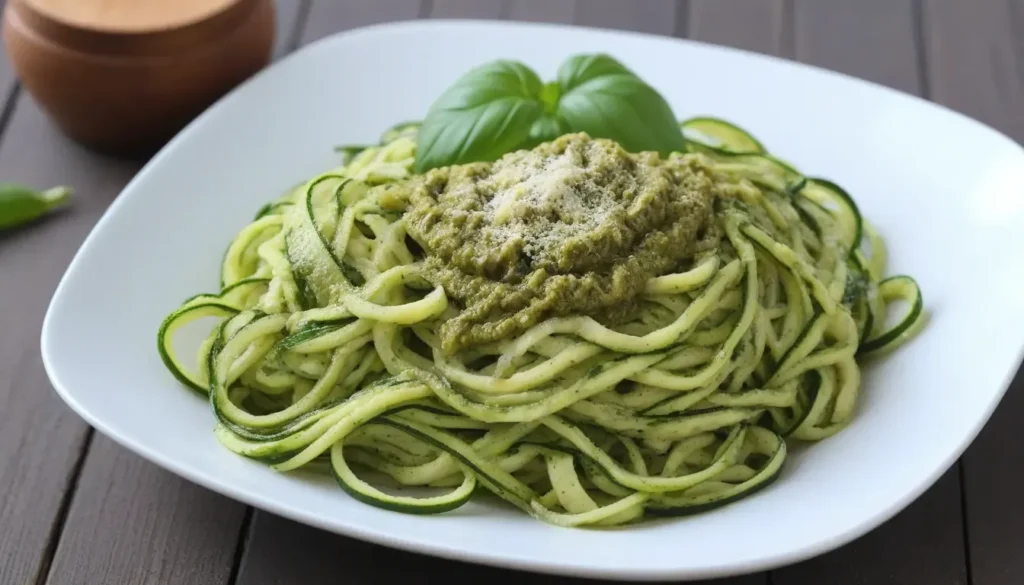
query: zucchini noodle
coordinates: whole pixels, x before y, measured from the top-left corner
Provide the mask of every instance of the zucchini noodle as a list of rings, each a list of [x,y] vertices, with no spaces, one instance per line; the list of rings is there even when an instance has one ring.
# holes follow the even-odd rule
[[[688,151],[674,156],[697,157],[713,171],[716,193],[713,218],[723,238],[713,250],[645,283],[636,314],[626,323],[604,324],[586,315],[547,318],[508,339],[442,352],[438,327],[461,311],[442,287],[426,278],[421,249],[411,243],[404,217],[381,206],[374,186],[410,179],[415,155],[415,123],[389,131],[379,145],[345,150],[352,157],[341,166],[294,188],[268,205],[232,240],[223,258],[220,292],[191,297],[165,319],[158,333],[158,350],[177,380],[208,398],[217,422],[215,435],[227,449],[284,471],[305,468],[327,470],[354,499],[387,509],[416,514],[448,513],[469,501],[479,486],[536,518],[559,526],[609,526],[653,516],[693,514],[748,496],[776,480],[786,458],[787,440],[817,441],[840,431],[853,420],[860,388],[860,357],[895,349],[924,324],[921,292],[909,276],[885,277],[885,243],[840,186],[806,176],[771,155],[746,131],[712,117],[682,123]],[[174,351],[172,337],[181,327],[205,317],[218,320],[189,368]],[[887,315],[895,302],[907,306],[898,319]]]

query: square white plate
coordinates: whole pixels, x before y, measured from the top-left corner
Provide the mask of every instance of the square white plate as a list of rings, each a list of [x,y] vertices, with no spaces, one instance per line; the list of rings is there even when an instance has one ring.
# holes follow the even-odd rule
[[[739,51],[638,34],[546,25],[436,21],[393,24],[347,32],[311,45],[256,76],[204,113],[160,152],[125,189],[82,246],[56,292],[43,327],[42,353],[56,391],[87,421],[129,449],[197,483],[247,503],[317,527],[392,546],[452,558],[545,572],[627,579],[696,578],[752,571],[796,561],[841,545],[880,524],[918,496],[952,464],[987,420],[1014,374],[1022,354],[1024,263],[1024,152],[1016,143],[977,122],[916,98],[837,74]],[[568,54],[608,51],[660,90],[680,118],[703,114],[722,116],[748,128],[774,152],[812,174],[828,177],[847,187],[890,244],[892,272],[916,276],[932,318],[915,341],[867,368],[856,419],[847,430],[791,458],[779,482],[749,498],[704,515],[608,531],[555,528],[516,512],[477,503],[443,516],[417,517],[385,511],[356,502],[332,484],[280,473],[231,453],[216,442],[208,404],[179,385],[161,365],[154,339],[161,319],[191,293],[214,290],[221,250],[260,205],[290,186],[338,163],[333,145],[371,141],[396,121],[421,118],[434,98],[466,69],[495,58],[519,58],[548,79]]]

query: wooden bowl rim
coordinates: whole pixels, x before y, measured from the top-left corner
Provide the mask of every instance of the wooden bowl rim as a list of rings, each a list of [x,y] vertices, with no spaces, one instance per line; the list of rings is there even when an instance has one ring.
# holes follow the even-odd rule
[[[180,53],[183,49],[201,46],[218,39],[241,25],[256,12],[258,7],[270,0],[235,0],[218,11],[201,18],[166,27],[140,30],[105,30],[60,20],[40,10],[25,0],[10,0],[6,5],[4,12],[9,25],[21,32],[73,51],[85,53],[111,55],[162,55]],[[271,10],[275,10],[271,1]]]

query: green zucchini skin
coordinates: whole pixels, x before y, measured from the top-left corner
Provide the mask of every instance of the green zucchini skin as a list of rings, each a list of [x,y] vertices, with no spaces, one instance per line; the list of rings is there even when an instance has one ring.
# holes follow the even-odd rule
[[[882,280],[878,287],[881,295],[886,296],[887,290],[893,299],[899,298],[909,301],[910,306],[906,313],[892,326],[878,334],[866,340],[859,349],[859,355],[881,354],[896,348],[923,325],[925,316],[923,296],[917,283],[912,277],[904,275],[897,275]]]
[[[684,138],[687,142],[688,149],[705,152],[720,154],[731,153],[754,154],[762,154],[767,152],[763,145],[752,135],[745,130],[725,120],[707,116],[691,118],[680,123]]]

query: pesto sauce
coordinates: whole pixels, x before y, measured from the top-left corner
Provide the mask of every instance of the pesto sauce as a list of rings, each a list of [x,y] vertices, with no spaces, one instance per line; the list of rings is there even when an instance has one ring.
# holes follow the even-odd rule
[[[549,317],[588,314],[604,322],[622,321],[632,313],[648,279],[686,267],[697,253],[716,245],[712,206],[714,182],[701,157],[674,155],[666,160],[651,152],[630,154],[614,141],[571,133],[528,150],[509,153],[496,161],[441,167],[403,182],[379,187],[378,198],[384,208],[404,210],[409,235],[424,249],[425,278],[442,287],[461,312],[440,326],[442,348],[447,354],[472,345],[510,338]]]

